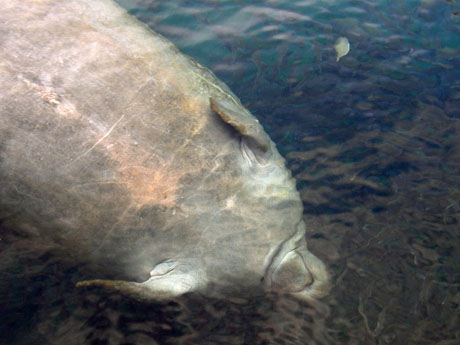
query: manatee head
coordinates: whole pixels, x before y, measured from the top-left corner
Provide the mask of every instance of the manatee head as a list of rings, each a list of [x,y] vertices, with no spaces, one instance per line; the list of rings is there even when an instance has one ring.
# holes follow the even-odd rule
[[[275,146],[256,119],[234,97],[211,98],[209,107],[218,128],[212,128],[212,132],[224,127],[222,136],[224,144],[219,149],[220,158],[216,162],[215,171],[199,178],[192,174],[181,182],[187,186],[180,194],[180,208],[187,214],[181,226],[199,230],[188,231],[189,239],[177,238],[182,248],[152,268],[149,279],[143,282],[135,282],[104,280],[81,281],[78,286],[100,286],[139,299],[161,300],[191,292],[199,292],[211,295],[229,294],[235,296],[245,296],[266,291],[293,295],[301,299],[320,297],[328,292],[328,275],[324,264],[307,249],[305,224],[302,218],[303,208],[295,182]]]

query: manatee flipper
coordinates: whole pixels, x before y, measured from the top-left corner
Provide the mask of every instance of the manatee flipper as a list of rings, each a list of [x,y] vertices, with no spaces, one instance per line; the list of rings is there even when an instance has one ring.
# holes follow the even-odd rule
[[[141,283],[116,280],[91,280],[78,282],[75,287],[98,287],[113,292],[117,292],[125,296],[141,301],[157,301],[166,300],[194,291],[199,290],[205,282],[203,275],[198,271],[194,269],[191,265],[180,263],[176,261],[166,261],[157,265],[150,273],[150,278],[146,281]]]
[[[226,123],[234,128],[244,139],[247,146],[252,150],[259,161],[267,160],[271,154],[270,140],[259,121],[240,104],[230,98],[214,98],[210,97],[210,103],[211,109]]]

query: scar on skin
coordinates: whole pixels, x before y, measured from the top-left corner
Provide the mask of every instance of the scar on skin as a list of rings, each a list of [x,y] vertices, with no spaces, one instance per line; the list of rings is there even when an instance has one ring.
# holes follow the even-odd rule
[[[139,208],[148,204],[162,205],[168,207],[172,207],[176,206],[176,193],[178,188],[179,180],[183,175],[180,171],[176,171],[165,162],[158,158],[153,158],[151,154],[140,147],[118,140],[110,142],[110,145],[104,145],[113,160],[119,163],[119,167],[117,169],[121,176],[117,179],[117,183],[124,184],[128,189]]]
[[[75,119],[80,117],[80,115],[73,104],[71,102],[60,95],[58,93],[53,87],[41,85],[27,79],[21,75],[19,75],[18,78],[25,83],[29,90],[35,91],[42,100],[48,104],[53,105],[55,113],[61,117]]]
[[[110,135],[113,130],[120,122],[124,117],[124,115],[122,115],[111,127],[107,132],[92,145],[89,149],[78,156],[71,161],[67,166],[71,165],[72,164],[88,154],[98,145],[105,139]]]

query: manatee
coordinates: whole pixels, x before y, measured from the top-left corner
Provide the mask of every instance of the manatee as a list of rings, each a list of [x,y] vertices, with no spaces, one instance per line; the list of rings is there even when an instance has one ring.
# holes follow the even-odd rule
[[[319,298],[328,292],[328,274],[324,263],[307,249],[305,224],[302,218],[303,208],[295,182],[283,159],[257,119],[247,110],[225,84],[210,71],[179,51],[173,44],[138,21],[110,0],[68,0],[1,1],[0,6],[0,194],[2,227],[44,243],[52,243],[62,249],[66,259],[84,264],[87,270],[86,280],[78,283],[78,287],[95,286],[143,300],[167,300],[190,292],[213,296],[248,296],[265,291],[296,296],[301,299]]]

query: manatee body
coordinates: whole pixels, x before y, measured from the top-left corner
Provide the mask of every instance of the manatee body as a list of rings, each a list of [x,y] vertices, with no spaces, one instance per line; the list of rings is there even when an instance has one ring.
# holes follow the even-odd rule
[[[54,0],[16,1],[0,0],[0,215],[6,227],[20,233],[59,245],[70,259],[87,264],[100,276],[92,274],[78,286],[101,286],[135,297],[155,300],[166,299],[193,291],[211,295],[248,295],[261,289],[293,294],[301,298],[318,297],[328,292],[328,277],[324,264],[307,250],[301,202],[293,179],[277,149],[257,120],[241,104],[236,96],[208,70],[178,51],[173,44],[130,16],[110,0]]]

